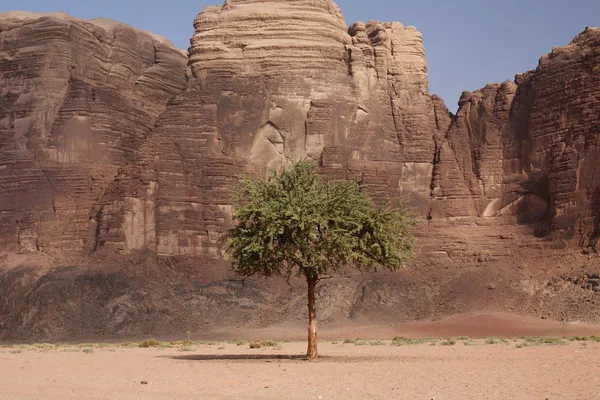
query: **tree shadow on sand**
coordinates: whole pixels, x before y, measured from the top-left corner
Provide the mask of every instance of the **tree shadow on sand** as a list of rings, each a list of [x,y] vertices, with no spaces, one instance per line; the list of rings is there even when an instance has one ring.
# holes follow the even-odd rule
[[[159,356],[162,358],[168,358],[173,360],[194,361],[240,361],[259,362],[288,361],[306,361],[306,355],[302,355],[296,354],[292,355],[284,354],[194,354],[190,355],[168,356]],[[328,357],[322,357],[325,359]]]
[[[209,362],[239,362],[256,363],[287,362],[308,362],[306,355],[302,355],[296,354],[292,355],[286,354],[188,354],[190,355],[166,356],[157,356],[160,358],[182,361]],[[387,355],[371,356],[357,355],[359,356],[319,356],[319,361],[328,363],[352,363],[388,361],[397,361],[400,357]],[[407,360],[412,357],[402,357]]]

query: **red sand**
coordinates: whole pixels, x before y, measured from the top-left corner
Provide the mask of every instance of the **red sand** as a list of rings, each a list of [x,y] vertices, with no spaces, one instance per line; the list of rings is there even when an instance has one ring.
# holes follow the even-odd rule
[[[583,400],[600,399],[600,343],[571,343],[565,346],[547,346],[516,348],[514,343],[503,345],[486,345],[480,340],[476,346],[466,346],[459,342],[453,346],[431,345],[427,344],[399,347],[387,343],[380,346],[321,343],[320,350],[323,357],[317,364],[301,361],[306,345],[300,342],[283,344],[281,349],[266,348],[251,350],[248,346],[224,345],[200,346],[191,352],[182,352],[175,349],[95,349],[93,353],[52,351],[48,352],[27,351],[19,354],[10,354],[5,348],[0,355],[0,398],[5,400],[44,399],[247,399],[431,399],[460,400],[473,399],[516,400],[520,399]]]
[[[564,323],[552,320],[544,320],[539,318],[527,317],[504,313],[479,313],[473,314],[458,315],[444,320],[408,323],[396,325],[375,325],[367,323],[351,323],[323,325],[319,329],[319,338],[331,340],[344,338],[380,339],[385,338],[390,339],[396,336],[423,337],[427,336],[442,338],[457,336],[468,336],[474,338],[483,338],[494,336],[516,338],[530,336],[552,336],[561,337],[595,335],[600,336],[600,325],[594,325],[582,323]],[[219,331],[198,336],[199,338],[213,340],[230,340],[242,338],[250,339],[299,340],[304,340],[306,335],[306,328],[302,326],[294,326],[284,327],[280,326],[249,331],[241,330]]]
[[[386,342],[382,345],[320,344],[321,360],[315,364],[303,361],[305,342],[285,343],[279,348],[250,349],[247,345],[224,344],[195,346],[191,352],[177,349],[125,349],[116,345],[85,354],[80,347],[71,352],[59,349],[48,351],[0,347],[0,400],[43,399],[396,399],[458,399],[516,400],[520,399],[583,400],[600,399],[600,342],[570,342],[566,345],[517,348],[518,342],[510,341],[506,344],[486,345],[483,339],[466,346],[461,341],[449,346],[425,344],[399,347]],[[600,334],[599,326],[573,324],[502,314],[477,314],[459,316],[441,321],[412,323],[395,326],[371,326],[360,324],[341,326],[325,326],[320,335],[329,339],[344,337],[370,339],[391,338],[398,335],[443,337],[464,335],[473,337],[498,336],[567,336]],[[305,329],[288,327],[212,334],[212,339],[281,339],[303,337]]]

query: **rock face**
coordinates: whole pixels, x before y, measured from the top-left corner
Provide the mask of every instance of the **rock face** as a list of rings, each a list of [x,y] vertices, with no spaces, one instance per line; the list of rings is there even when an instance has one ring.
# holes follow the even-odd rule
[[[152,135],[141,148],[141,161],[125,168],[95,214],[99,246],[112,246],[123,252],[151,248],[160,255],[178,255],[218,257],[218,240],[230,211],[227,189],[240,172],[264,173],[265,168],[277,166],[291,159],[311,158],[320,162],[322,169],[335,176],[361,175],[377,195],[386,196],[402,192],[428,203],[435,147],[436,123],[428,88],[427,67],[421,34],[400,24],[355,24],[348,30],[339,9],[332,1],[229,1],[222,7],[209,7],[194,20],[196,29],[190,48],[190,81],[187,89],[170,103]]]
[[[439,216],[478,216],[487,217],[510,216],[519,224],[543,222],[541,234],[564,240],[575,246],[596,246],[599,232],[600,167],[598,163],[600,132],[600,67],[600,29],[588,28],[565,47],[553,49],[552,53],[541,58],[537,69],[516,77],[516,81],[490,85],[474,93],[465,92],[461,98],[459,111],[438,151],[433,194],[434,198],[448,202],[451,207],[435,207]]]
[[[63,14],[0,13],[0,267],[0,337],[19,337],[33,331],[37,337],[151,334],[216,321],[212,327],[246,324],[261,326],[286,320],[303,301],[301,290],[293,295],[276,285],[240,289],[228,281],[218,242],[230,216],[229,189],[241,173],[264,175],[266,170],[304,157],[317,161],[323,172],[336,178],[359,176],[377,199],[403,195],[429,220],[419,232],[419,258],[409,273],[395,277],[380,275],[337,281],[323,288],[326,318],[380,315],[384,319],[424,318],[493,307],[527,313],[545,312],[594,320],[588,309],[568,306],[599,295],[596,291],[554,287],[550,293],[542,283],[575,267],[564,246],[596,248],[600,232],[600,29],[587,29],[569,45],[543,57],[537,69],[461,97],[457,115],[451,115],[441,98],[429,94],[427,65],[421,33],[398,23],[354,23],[348,28],[339,8],[330,0],[227,0],[223,6],[207,7],[194,21],[195,31],[187,57],[166,40],[113,21],[101,20],[81,21]],[[586,263],[589,277],[599,273]],[[539,266],[526,265],[531,259],[539,260]]]
[[[44,252],[54,250],[82,252],[90,249],[94,242],[89,242],[90,212],[121,166],[127,165],[137,159],[139,148],[151,131],[170,98],[186,87],[185,65],[186,57],[165,39],[110,20],[81,21],[62,14],[0,13],[0,247]]]

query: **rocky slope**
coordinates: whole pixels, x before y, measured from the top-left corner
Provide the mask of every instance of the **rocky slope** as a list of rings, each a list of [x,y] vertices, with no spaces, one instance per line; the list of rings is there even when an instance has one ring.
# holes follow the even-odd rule
[[[600,133],[600,29],[587,29],[569,45],[541,58],[538,69],[461,97],[458,114],[452,115],[439,97],[430,95],[423,39],[418,30],[395,23],[354,23],[348,28],[338,7],[330,0],[227,0],[223,6],[208,7],[197,16],[188,59],[163,38],[108,20],[81,21],[65,15],[0,14],[0,262],[0,338],[137,335],[237,325],[258,326],[303,319],[302,289],[258,282],[242,287],[231,281],[217,243],[230,215],[228,189],[240,173],[264,174],[266,169],[300,158],[313,158],[330,177],[360,176],[377,198],[405,195],[427,220],[419,231],[419,258],[407,272],[395,276],[380,274],[344,279],[322,286],[322,313],[325,319],[368,318],[392,321],[442,316],[483,309],[498,309],[566,319],[595,320],[597,259],[576,252],[594,252],[600,232],[600,181],[598,140]]]

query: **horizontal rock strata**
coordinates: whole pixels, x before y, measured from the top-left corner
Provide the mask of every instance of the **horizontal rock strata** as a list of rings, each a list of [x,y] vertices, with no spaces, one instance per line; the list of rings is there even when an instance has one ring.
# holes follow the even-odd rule
[[[186,57],[167,40],[113,21],[102,19],[82,21],[63,14],[11,13],[0,14],[0,246],[33,251],[50,251],[58,249],[81,252],[90,247],[90,214],[94,205],[117,174],[118,168],[136,160],[140,146],[151,132],[170,98],[182,91],[186,85]]]
[[[160,255],[219,257],[218,241],[229,215],[228,189],[241,172],[264,174],[267,168],[276,167],[293,159],[312,158],[333,176],[360,175],[378,198],[403,193],[428,205],[437,128],[428,86],[427,67],[421,34],[411,27],[374,22],[354,25],[348,30],[340,11],[332,1],[229,1],[222,7],[209,7],[195,19],[196,32],[192,39],[189,65],[192,77],[186,90],[169,104],[152,135],[141,148],[141,161],[126,168],[108,193],[97,212],[98,240],[102,246],[112,246],[122,252],[151,248]]]
[[[231,210],[229,191],[241,173],[260,175],[298,159],[315,159],[323,173],[334,178],[360,177],[377,201],[403,195],[427,220],[419,231],[419,258],[409,273],[396,277],[382,274],[336,282],[323,290],[327,318],[351,318],[381,312],[381,318],[423,318],[496,307],[532,314],[548,309],[549,315],[594,319],[588,308],[577,303],[596,304],[595,282],[581,289],[565,277],[575,265],[565,247],[584,248],[586,253],[597,252],[600,235],[600,68],[600,29],[588,28],[567,45],[541,58],[537,69],[460,97],[458,114],[451,114],[441,98],[430,95],[423,37],[414,27],[372,21],[348,25],[332,0],[227,0],[224,5],[205,8],[194,21],[195,30],[188,55],[158,36],[106,19],[83,21],[64,14],[0,13],[0,327],[6,337],[19,337],[29,331],[40,337],[81,334],[92,335],[137,335],[182,328],[189,319],[200,325],[223,317],[222,326],[260,326],[285,319],[303,301],[300,294],[289,300],[283,286],[239,288],[227,280],[227,263],[223,261],[218,240],[227,227]],[[592,281],[597,275],[590,260],[575,257]],[[75,303],[90,306],[77,308],[69,318],[64,313]]]

